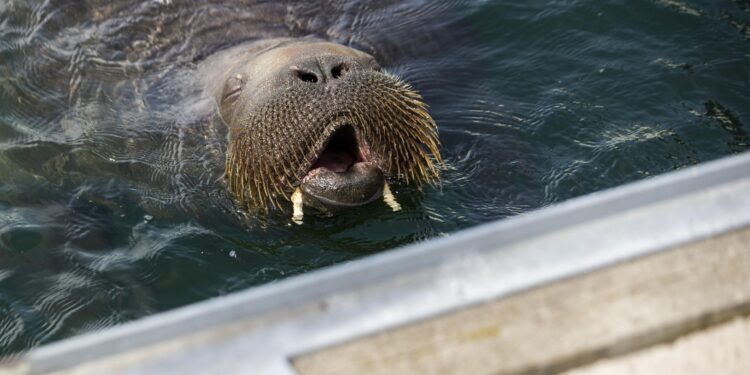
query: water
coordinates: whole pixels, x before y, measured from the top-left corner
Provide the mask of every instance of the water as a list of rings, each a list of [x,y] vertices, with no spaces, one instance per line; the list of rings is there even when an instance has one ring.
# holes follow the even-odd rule
[[[746,150],[750,141],[745,124],[750,123],[750,2],[743,0],[526,1],[411,1],[401,2],[333,1],[324,6],[309,4],[212,2],[189,6],[169,1],[11,1],[0,2],[0,354],[6,354],[180,306],[539,208],[563,200]],[[395,193],[405,210],[394,214],[381,202],[329,218],[308,218],[303,226],[292,225],[288,213],[257,219],[240,216],[219,183],[224,147],[194,81],[194,65],[212,52],[248,39],[290,35],[317,35],[371,52],[391,71],[402,76],[422,92],[438,124],[445,163],[443,186],[419,190],[395,185]]]

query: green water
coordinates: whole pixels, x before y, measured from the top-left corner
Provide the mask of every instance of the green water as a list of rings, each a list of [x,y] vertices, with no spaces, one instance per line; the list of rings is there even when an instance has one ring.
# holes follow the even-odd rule
[[[381,2],[335,1],[323,6],[307,2],[208,2],[197,5],[151,2],[95,1],[12,1],[0,3],[0,354],[5,354],[422,240],[532,210],[574,197],[747,150],[750,118],[750,1],[427,1]],[[373,53],[389,71],[403,77],[422,93],[439,128],[445,162],[442,185],[421,191],[399,184],[393,189],[404,210],[394,214],[381,201],[331,217],[307,216],[303,226],[292,225],[288,211],[264,217],[244,217],[228,198],[220,179],[225,145],[195,81],[195,65],[215,51],[254,38],[291,35],[323,37]]]

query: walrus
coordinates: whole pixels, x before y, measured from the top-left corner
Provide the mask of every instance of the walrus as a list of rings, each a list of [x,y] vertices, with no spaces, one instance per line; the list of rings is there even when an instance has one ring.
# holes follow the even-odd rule
[[[399,78],[383,70],[374,57],[364,52],[339,44],[316,38],[276,38],[241,44],[216,53],[201,63],[199,76],[203,78],[206,92],[214,99],[220,117],[228,129],[228,144],[225,165],[225,179],[228,190],[239,204],[252,211],[265,211],[281,207],[285,201],[292,201],[295,221],[302,220],[303,205],[325,210],[361,206],[382,197],[394,211],[400,208],[390,191],[388,180],[399,180],[418,185],[435,183],[439,178],[440,155],[437,127],[419,93]]]
[[[385,17],[368,32],[361,22],[355,30],[347,27],[350,13],[391,14],[400,2],[363,3],[351,8],[332,3],[231,2],[228,7],[212,3],[203,7],[178,3],[141,5],[90,0],[64,15],[45,35],[57,35],[54,48],[40,51],[59,55],[29,59],[28,88],[42,87],[47,95],[23,97],[20,118],[33,118],[39,140],[3,152],[23,170],[52,184],[64,194],[84,186],[110,187],[112,191],[85,198],[105,207],[132,207],[153,218],[180,221],[188,217],[200,220],[254,223],[291,210],[301,216],[303,206],[331,212],[364,205],[382,197],[394,210],[400,207],[390,192],[395,181],[418,186],[439,182],[442,161],[436,125],[418,91],[379,64],[400,68],[401,47],[411,50],[430,38],[415,34],[413,39],[393,42],[379,28],[390,27]],[[71,42],[66,30],[77,30],[79,24],[92,29]]]

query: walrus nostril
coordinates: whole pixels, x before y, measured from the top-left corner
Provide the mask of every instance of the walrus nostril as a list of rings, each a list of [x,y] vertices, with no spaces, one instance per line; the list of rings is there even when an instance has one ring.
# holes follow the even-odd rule
[[[340,78],[343,74],[349,70],[348,64],[344,63],[340,63],[332,68],[331,71],[331,76],[335,79],[336,79]]]
[[[295,73],[297,77],[301,80],[305,82],[315,83],[318,82],[318,78],[314,73],[300,70],[295,70]]]

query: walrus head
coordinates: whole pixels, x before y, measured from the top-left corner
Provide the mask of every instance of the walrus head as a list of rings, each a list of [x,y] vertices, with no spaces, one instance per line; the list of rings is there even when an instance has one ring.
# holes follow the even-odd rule
[[[386,178],[402,179],[409,183],[423,184],[437,181],[439,173],[435,162],[442,162],[438,150],[437,128],[419,94],[401,79],[382,71],[372,55],[334,43],[314,40],[285,40],[246,56],[241,64],[228,71],[223,87],[217,95],[221,115],[229,128],[229,143],[225,171],[228,187],[238,201],[252,209],[268,210],[301,191],[306,204],[325,208],[363,205],[382,196]]]

